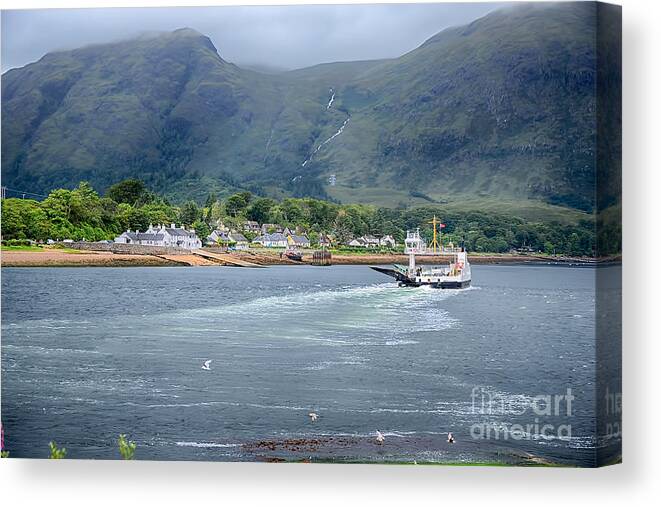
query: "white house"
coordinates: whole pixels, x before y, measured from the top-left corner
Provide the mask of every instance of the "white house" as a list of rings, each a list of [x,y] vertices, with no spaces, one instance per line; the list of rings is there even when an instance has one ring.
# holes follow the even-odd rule
[[[243,250],[248,249],[249,243],[247,239],[243,234],[233,231],[228,234],[228,238],[230,243],[235,249],[239,250]]]
[[[214,245],[226,243],[229,243],[228,232],[219,229],[215,229],[215,230],[211,232],[209,236],[207,236],[206,241],[207,244]]]
[[[258,237],[253,240],[254,243],[260,244],[268,248],[285,248],[288,246],[288,242],[287,237],[280,233],[275,233],[271,234],[265,234]]]
[[[260,231],[260,226],[258,222],[248,220],[243,223],[243,228],[244,232],[257,233],[261,232]]]
[[[373,236],[367,235],[351,240],[348,244],[350,246],[366,248],[377,248],[380,244],[379,239]]]
[[[216,245],[218,244],[227,245],[239,250],[246,250],[250,244],[244,235],[235,231],[227,232],[218,230],[214,230],[206,239],[208,244]]]
[[[128,244],[133,244],[164,247],[177,247],[187,249],[194,249],[201,248],[202,243],[193,229],[177,228],[173,222],[169,228],[164,225],[155,226],[150,225],[146,232],[134,231],[127,231],[115,238],[115,243]]]
[[[390,235],[387,235],[380,238],[379,241],[380,246],[382,246],[392,248],[396,247],[397,244],[394,238]]]
[[[287,242],[289,247],[306,248],[310,248],[310,242],[308,238],[304,235],[289,234],[287,237]]]

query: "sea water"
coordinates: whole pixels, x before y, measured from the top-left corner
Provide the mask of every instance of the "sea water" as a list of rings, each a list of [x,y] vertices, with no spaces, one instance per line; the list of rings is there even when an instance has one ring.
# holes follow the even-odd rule
[[[521,463],[532,458],[586,466],[593,462],[595,445],[595,269],[535,265],[515,266],[474,266],[472,288],[458,290],[399,287],[387,277],[362,266],[279,266],[262,269],[219,267],[191,268],[2,268],[2,417],[6,446],[14,457],[47,457],[50,440],[67,448],[69,458],[119,458],[116,441],[120,432],[137,443],[136,459],[199,460],[242,460],[295,459],[342,461],[491,462]],[[382,445],[375,441],[377,429],[386,437]],[[449,431],[456,443],[446,442]],[[210,371],[201,368],[210,359]],[[307,414],[319,414],[314,423]]]

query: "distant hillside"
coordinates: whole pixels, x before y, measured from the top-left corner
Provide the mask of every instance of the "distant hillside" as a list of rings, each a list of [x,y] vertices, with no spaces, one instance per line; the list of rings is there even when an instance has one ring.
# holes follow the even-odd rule
[[[587,211],[594,207],[596,108],[596,3],[560,3],[517,6],[492,13],[466,26],[444,30],[407,55],[392,60],[327,64],[289,72],[268,74],[243,69],[223,60],[208,38],[190,29],[132,40],[49,54],[32,64],[2,75],[2,176],[4,185],[40,193],[59,186],[72,186],[83,179],[102,189],[129,176],[139,177],[174,200],[203,199],[211,189],[222,195],[242,187],[273,197],[312,196],[393,206],[431,203],[510,202],[522,199]],[[337,184],[328,184],[333,173]]]

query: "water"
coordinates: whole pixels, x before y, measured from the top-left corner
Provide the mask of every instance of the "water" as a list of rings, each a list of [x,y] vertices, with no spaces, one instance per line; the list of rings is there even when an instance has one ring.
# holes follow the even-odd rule
[[[548,266],[473,266],[474,287],[456,291],[397,287],[389,278],[360,266],[259,268],[7,268],[2,270],[2,416],[7,447],[15,457],[45,457],[51,439],[68,449],[68,457],[117,459],[116,436],[122,432],[138,443],[138,459],[217,460],[309,459],[342,461],[525,462],[532,456],[555,462],[590,466],[594,458],[595,325],[594,321],[595,269]],[[552,398],[553,412],[540,415],[531,408],[536,396],[565,396],[569,388],[573,398],[568,415],[565,399]],[[373,438],[377,429],[387,437],[381,446]],[[539,398],[535,407],[543,413],[547,399]],[[212,359],[210,372],[200,368],[206,359]],[[448,431],[457,439],[453,446],[446,442]],[[312,424],[307,413],[316,412],[320,418]]]

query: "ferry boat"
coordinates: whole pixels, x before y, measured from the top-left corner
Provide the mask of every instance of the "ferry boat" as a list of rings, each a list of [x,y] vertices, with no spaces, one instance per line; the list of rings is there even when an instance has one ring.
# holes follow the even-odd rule
[[[409,261],[408,266],[396,264],[389,268],[374,266],[369,266],[374,270],[392,277],[398,281],[400,286],[411,286],[415,287],[426,286],[442,289],[458,289],[470,286],[471,280],[471,269],[466,252],[463,247],[459,248],[437,248],[436,235],[436,229],[434,229],[433,249],[428,249],[425,243],[420,236],[419,228],[415,231],[407,231],[405,254],[409,254]],[[442,266],[416,266],[416,255],[435,255],[449,253],[454,257],[448,265]],[[436,228],[436,220],[434,217],[434,228]]]

